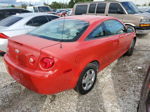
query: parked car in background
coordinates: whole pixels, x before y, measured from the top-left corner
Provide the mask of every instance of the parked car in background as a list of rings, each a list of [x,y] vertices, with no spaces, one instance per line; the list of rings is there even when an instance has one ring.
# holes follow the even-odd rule
[[[136,5],[132,2],[126,1],[127,2],[110,1],[104,2],[106,1],[97,1],[99,2],[95,2],[79,3],[75,4],[74,6],[72,15],[99,15],[112,16],[116,17],[126,24],[127,25],[132,27],[135,28],[137,34],[146,34],[150,33],[150,15],[142,13],[139,12],[139,10]]]
[[[1,20],[12,15],[23,13],[29,13],[30,11],[24,9],[14,8],[0,8],[0,20]]]
[[[150,13],[150,7],[146,12]]]
[[[56,19],[59,17],[54,15],[49,14],[37,13],[26,13],[22,14],[14,15],[2,20],[1,22],[0,20],[0,50],[5,51],[6,51],[7,43],[7,39],[11,37],[19,35],[24,34],[31,31],[32,30],[50,21],[54,19]]]
[[[65,9],[57,9],[56,12],[57,15],[61,17],[67,16],[67,10]]]
[[[136,36],[134,30],[130,27],[126,28],[124,24],[117,19],[112,17],[98,16],[70,16],[58,19],[50,22],[44,25],[25,35],[19,36],[14,37],[9,39],[8,47],[8,51],[4,57],[6,63],[7,69],[11,76],[17,81],[26,87],[36,92],[43,94],[52,94],[60,92],[66,90],[74,88],[78,93],[83,94],[87,94],[93,87],[95,83],[98,71],[101,70],[118,58],[125,54],[131,56],[133,52],[136,41]]]
[[[147,72],[147,74],[143,83],[143,86],[141,92],[140,104],[139,102],[138,112],[150,112],[150,65],[149,68]]]
[[[57,9],[56,12],[57,15],[62,17],[65,16],[71,16],[72,10],[73,9],[68,8],[66,9]]]
[[[150,8],[149,6],[140,6],[137,8],[141,11],[140,12],[144,13],[148,11]]]
[[[48,6],[28,6],[26,9],[32,12],[46,12],[50,13],[54,11]]]

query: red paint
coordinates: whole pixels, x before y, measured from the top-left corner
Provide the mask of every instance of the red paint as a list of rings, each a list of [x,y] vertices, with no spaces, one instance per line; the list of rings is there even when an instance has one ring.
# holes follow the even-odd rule
[[[93,29],[97,27],[103,21],[111,19],[116,19],[111,17],[89,16],[73,16],[71,17],[65,17],[71,19],[78,19],[88,21],[90,25],[80,38],[74,42],[61,42],[61,48],[60,46],[60,42],[43,39],[28,35],[24,35],[15,37],[9,39],[8,48],[9,48],[8,52],[4,57],[6,64],[8,70],[12,77],[20,83],[26,87],[32,90],[42,94],[52,94],[60,92],[66,90],[71,89],[75,87],[79,77],[81,73],[88,63],[97,60],[100,64],[99,70],[101,70],[124,54],[128,49],[132,40],[135,36],[135,33],[122,34],[109,37],[110,38],[102,38],[91,40],[86,41],[85,39]],[[49,58],[43,62],[47,64],[43,66],[48,69],[41,68],[41,61],[44,58]],[[21,52],[17,53],[16,49]],[[33,57],[33,60],[28,60]],[[31,64],[30,62],[35,61]]]
[[[0,38],[6,39],[10,38],[8,36],[2,33],[0,33]]]

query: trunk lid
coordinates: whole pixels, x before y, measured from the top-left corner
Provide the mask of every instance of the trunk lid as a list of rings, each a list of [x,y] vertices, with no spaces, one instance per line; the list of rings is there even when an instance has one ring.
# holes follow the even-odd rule
[[[41,38],[29,35],[24,35],[15,37],[9,39],[8,46],[8,53],[7,53],[9,57],[13,62],[14,63],[20,66],[27,67],[27,68],[36,69],[38,62],[39,56],[40,58],[40,53],[42,49],[48,47],[59,44],[60,42],[48,40]],[[34,62],[32,63],[29,62],[32,61],[34,60]]]

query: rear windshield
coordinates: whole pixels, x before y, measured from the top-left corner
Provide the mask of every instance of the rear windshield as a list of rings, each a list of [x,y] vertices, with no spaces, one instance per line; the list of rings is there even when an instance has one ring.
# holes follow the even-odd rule
[[[77,40],[86,29],[88,26],[89,25],[88,22],[83,21],[79,20],[65,19],[56,19],[58,20],[54,20],[44,25],[29,33],[31,35],[37,36],[43,38],[51,40],[60,41],[73,41]]]
[[[14,24],[20,20],[22,19],[22,17],[12,16],[11,16],[7,18],[2,20],[1,22],[0,20],[0,26],[8,27]]]

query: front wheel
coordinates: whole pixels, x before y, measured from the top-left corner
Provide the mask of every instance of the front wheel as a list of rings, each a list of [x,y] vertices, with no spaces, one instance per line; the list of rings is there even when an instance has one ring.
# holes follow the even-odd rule
[[[89,64],[88,64],[82,72],[79,79],[77,84],[75,88],[75,91],[82,95],[86,94],[90,91],[91,91],[94,86],[96,81],[97,73],[98,69],[97,71],[98,68],[96,64],[91,63]]]

